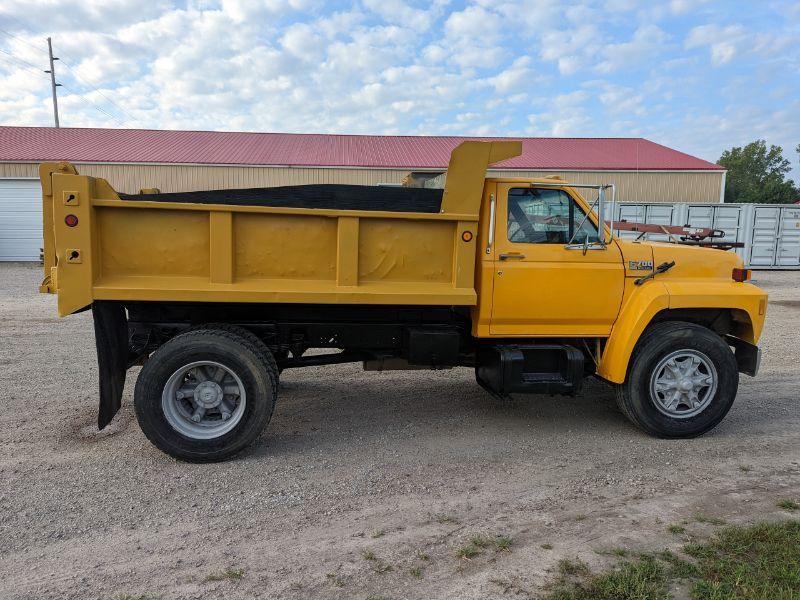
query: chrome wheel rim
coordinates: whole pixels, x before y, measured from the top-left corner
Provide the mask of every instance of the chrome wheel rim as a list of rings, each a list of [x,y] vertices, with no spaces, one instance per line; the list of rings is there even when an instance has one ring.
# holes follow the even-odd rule
[[[686,419],[697,415],[707,408],[713,399],[717,389],[718,375],[713,362],[704,354],[695,350],[684,349],[670,353],[659,362],[653,371],[650,381],[650,396],[657,409],[664,415],[677,419]]]
[[[217,438],[231,431],[241,421],[246,405],[246,394],[241,380],[235,372],[220,363],[212,361],[198,361],[186,365],[175,371],[167,381],[162,394],[162,407],[165,418],[174,430],[190,439],[205,440]]]

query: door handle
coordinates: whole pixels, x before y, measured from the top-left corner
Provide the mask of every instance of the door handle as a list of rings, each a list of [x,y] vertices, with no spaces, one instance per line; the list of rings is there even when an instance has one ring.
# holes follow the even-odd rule
[[[503,253],[499,255],[499,260],[503,261],[515,259],[517,260],[524,259],[526,255],[516,252],[511,253]]]

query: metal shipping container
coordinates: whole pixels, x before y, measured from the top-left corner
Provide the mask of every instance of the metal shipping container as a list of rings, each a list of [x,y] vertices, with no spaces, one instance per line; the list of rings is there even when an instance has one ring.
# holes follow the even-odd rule
[[[686,225],[698,227],[711,227],[725,231],[725,240],[741,242],[746,245],[735,252],[742,257],[748,267],[756,269],[800,269],[800,207],[792,205],[754,204],[662,203],[619,203],[614,212],[615,219],[670,225]],[[669,241],[667,236],[650,234],[649,240]],[[620,232],[619,235],[626,237],[638,237],[636,232]]]

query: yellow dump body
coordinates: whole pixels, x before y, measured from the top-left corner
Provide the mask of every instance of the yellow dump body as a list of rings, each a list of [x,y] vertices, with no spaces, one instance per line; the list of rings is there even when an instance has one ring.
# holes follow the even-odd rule
[[[123,200],[105,180],[80,175],[69,163],[43,163],[40,168],[43,193],[45,244],[45,277],[41,291],[58,294],[58,306],[61,316],[83,309],[96,300],[351,304],[476,305],[474,278],[478,218],[487,165],[520,154],[520,142],[464,142],[452,154],[440,213],[321,209]]]

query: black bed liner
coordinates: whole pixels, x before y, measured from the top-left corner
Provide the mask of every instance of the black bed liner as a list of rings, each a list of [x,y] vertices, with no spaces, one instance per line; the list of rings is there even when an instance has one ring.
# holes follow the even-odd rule
[[[138,201],[182,202],[208,204],[243,205],[275,207],[405,212],[436,213],[440,212],[443,190],[439,189],[416,188],[389,186],[370,186],[326,184],[237,189],[151,194],[118,194],[122,200]]]

